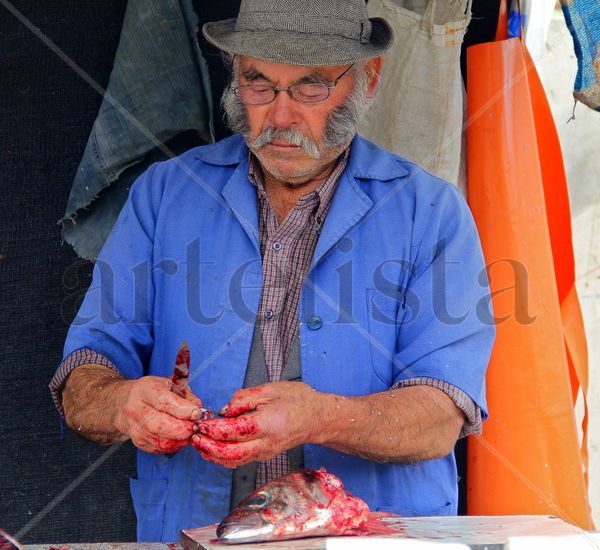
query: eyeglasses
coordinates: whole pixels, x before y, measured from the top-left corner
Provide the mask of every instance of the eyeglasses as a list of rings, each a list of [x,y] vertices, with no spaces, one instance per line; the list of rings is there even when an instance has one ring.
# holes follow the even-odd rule
[[[263,105],[273,102],[277,93],[284,91],[294,100],[301,103],[318,103],[326,100],[330,95],[331,91],[338,83],[350,70],[353,66],[353,63],[330,84],[320,83],[305,83],[292,85],[286,88],[279,88],[267,85],[245,85],[234,88],[233,90],[243,104],[250,105]]]

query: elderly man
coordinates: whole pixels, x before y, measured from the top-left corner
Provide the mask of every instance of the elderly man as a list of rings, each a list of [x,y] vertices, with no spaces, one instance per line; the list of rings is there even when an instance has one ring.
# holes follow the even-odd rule
[[[102,445],[130,438],[138,448],[138,477],[130,481],[140,540],[177,540],[179,530],[218,521],[253,488],[292,469],[325,467],[341,477],[349,491],[367,501],[371,508],[406,515],[456,514],[457,488],[453,447],[459,435],[478,432],[485,413],[484,375],[494,335],[483,259],[475,227],[466,205],[453,187],[356,135],[359,120],[375,96],[384,51],[393,43],[391,30],[383,19],[368,20],[364,0],[336,1],[243,0],[237,20],[207,24],[203,32],[231,61],[233,79],[222,100],[234,136],[151,167],[133,186],[129,198],[95,268],[93,281],[66,341],[64,359],[51,385],[69,426]],[[192,362],[187,400],[170,391],[170,376],[179,345],[185,338],[190,344]],[[222,417],[197,423],[202,406],[220,412]]]

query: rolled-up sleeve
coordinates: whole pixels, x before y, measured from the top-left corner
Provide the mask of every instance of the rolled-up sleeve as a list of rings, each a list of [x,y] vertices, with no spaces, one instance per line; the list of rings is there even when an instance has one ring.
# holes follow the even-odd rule
[[[60,394],[67,378],[74,368],[83,364],[98,364],[116,370],[125,378],[140,378],[143,374],[153,348],[152,318],[154,291],[151,270],[153,255],[155,222],[160,202],[160,189],[152,180],[153,166],[131,187],[130,195],[120,214],[117,222],[101,252],[94,267],[92,281],[76,317],[70,327],[65,343],[61,362],[50,384],[50,389],[58,411],[62,412]]]
[[[88,348],[82,348],[74,351],[67,356],[59,365],[49,385],[50,392],[55,406],[62,417],[64,417],[64,410],[62,402],[62,391],[66,383],[69,376],[76,367],[83,365],[99,365],[118,372],[116,368],[109,359]]]
[[[482,433],[482,421],[481,410],[467,394],[455,386],[441,380],[432,378],[420,377],[401,381],[394,385],[392,389],[424,385],[435,388],[445,393],[464,414],[465,419],[458,438],[461,438],[470,435],[477,435]]]

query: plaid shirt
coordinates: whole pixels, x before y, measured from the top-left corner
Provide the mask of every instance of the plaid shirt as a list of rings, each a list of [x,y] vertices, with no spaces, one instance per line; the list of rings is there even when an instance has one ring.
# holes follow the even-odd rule
[[[257,189],[259,221],[259,233],[263,263],[263,288],[257,317],[262,339],[266,364],[271,381],[279,381],[282,368],[287,360],[291,346],[298,333],[298,309],[300,297],[322,225],[329,209],[339,178],[346,166],[348,157],[348,150],[340,157],[331,175],[315,190],[302,196],[290,211],[281,225],[270,203],[262,181],[262,173],[255,156],[250,156],[250,180]]]
[[[257,189],[259,222],[259,233],[263,263],[263,286],[257,319],[261,335],[265,360],[271,382],[280,380],[282,368],[288,358],[291,346],[298,333],[298,310],[300,297],[322,225],[329,209],[340,176],[346,167],[349,154],[348,148],[339,158],[330,177],[315,190],[300,197],[281,225],[269,201],[263,184],[261,167],[255,157],[250,155],[250,180]],[[259,463],[256,476],[256,486],[259,487],[291,470],[289,455],[284,452],[265,462]]]
[[[262,173],[255,157],[250,158],[250,180],[257,189],[259,220],[259,232],[263,262],[263,288],[257,319],[261,333],[265,359],[271,381],[279,380],[293,342],[298,333],[298,309],[300,296],[322,226],[328,211],[340,177],[346,166],[349,154],[349,149],[339,159],[330,177],[317,189],[301,197],[281,225],[270,204],[262,182]],[[460,436],[481,433],[481,412],[470,397],[457,387],[437,379],[420,377],[399,382],[394,388],[421,385],[434,387],[446,393],[463,412],[466,418]],[[69,375],[76,366],[87,364],[97,364],[117,371],[116,366],[107,358],[88,348],[81,348],[68,355],[60,365],[50,383],[50,390],[57,409],[63,415],[61,393]],[[257,487],[289,471],[289,460],[285,452],[269,461],[260,464],[257,473]]]

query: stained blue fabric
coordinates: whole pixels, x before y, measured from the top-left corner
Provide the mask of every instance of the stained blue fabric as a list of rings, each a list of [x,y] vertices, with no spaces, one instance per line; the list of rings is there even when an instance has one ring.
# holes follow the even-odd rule
[[[596,0],[560,0],[566,23],[573,38],[575,52],[578,63],[578,69],[574,85],[574,94],[575,98],[594,110],[600,111],[600,2]]]
[[[319,391],[347,395],[364,395],[387,390],[397,381],[422,376],[442,379],[466,392],[486,414],[484,376],[494,336],[486,274],[479,239],[470,211],[454,187],[358,136],[352,142],[349,163],[340,180],[318,242],[300,304],[300,351],[303,381]],[[179,343],[185,338],[191,347],[191,388],[212,410],[219,410],[243,384],[262,284],[256,192],[248,178],[248,149],[238,135],[214,144],[196,148],[175,159],[153,165],[132,187],[131,194],[96,264],[92,284],[68,335],[63,356],[84,345],[108,357],[128,379],[147,375],[170,376]],[[131,483],[140,540],[176,541],[180,530],[219,521],[228,513],[232,471],[204,460],[189,446],[170,459],[138,451],[138,479]],[[325,467],[341,477],[350,492],[366,500],[372,510],[389,511],[408,516],[456,514],[457,482],[454,456],[411,464],[378,464],[316,445],[305,445],[305,467]],[[318,316],[321,322],[320,330],[310,330],[307,321]]]
[[[190,0],[169,1],[151,0],[129,0],[112,72],[100,109],[75,176],[62,224],[65,240],[72,244],[78,254],[87,259],[95,259],[116,220],[133,181],[141,172],[124,175],[124,180],[108,189],[109,185],[118,180],[126,169],[142,162],[150,151],[162,148],[162,158],[168,158],[183,151],[176,143],[173,155],[165,145],[173,138],[187,131],[194,131],[198,137],[193,144],[213,142],[212,117],[212,101],[207,67],[197,41],[197,19]],[[97,200],[102,191],[102,200]]]

